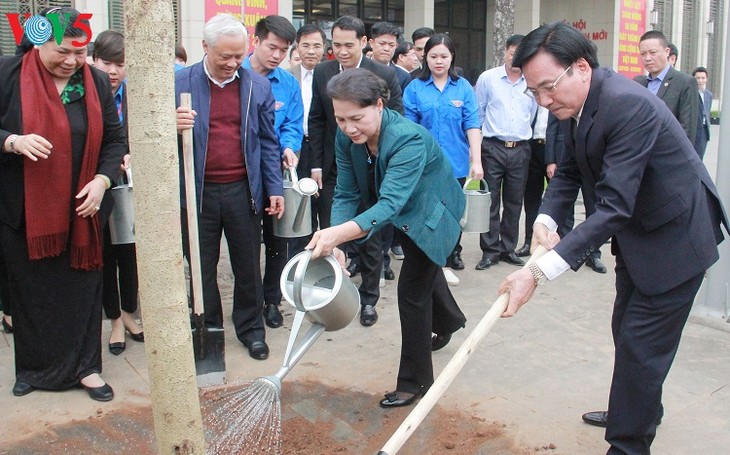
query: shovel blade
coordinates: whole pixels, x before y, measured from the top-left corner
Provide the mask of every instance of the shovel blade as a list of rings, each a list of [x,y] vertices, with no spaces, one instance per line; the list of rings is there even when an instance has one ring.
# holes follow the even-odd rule
[[[195,362],[198,387],[208,387],[217,385],[221,385],[225,383],[225,347],[224,330],[221,328],[207,328],[203,326],[193,329],[193,345],[195,356]]]

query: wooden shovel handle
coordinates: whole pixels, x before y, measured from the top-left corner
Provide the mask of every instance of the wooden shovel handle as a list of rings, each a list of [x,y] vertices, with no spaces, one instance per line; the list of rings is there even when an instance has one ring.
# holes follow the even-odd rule
[[[509,301],[509,292],[500,295],[486,314],[463,343],[426,393],[377,455],[395,455],[423,420],[443,394],[482,340],[506,309]],[[548,251],[543,247],[539,245],[525,266],[525,268]]]
[[[199,241],[197,196],[195,183],[193,145],[193,128],[182,131],[183,155],[184,173],[189,244],[189,250],[190,272],[192,284],[193,300],[193,309],[195,315],[203,315],[203,299],[201,265]],[[183,107],[192,108],[191,93],[181,93],[180,105]]]

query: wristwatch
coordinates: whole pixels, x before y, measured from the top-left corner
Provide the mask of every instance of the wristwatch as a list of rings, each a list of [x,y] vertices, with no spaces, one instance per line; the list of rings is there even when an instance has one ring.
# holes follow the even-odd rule
[[[533,277],[535,285],[538,286],[545,284],[547,282],[547,278],[540,268],[534,262],[528,265],[528,269]]]

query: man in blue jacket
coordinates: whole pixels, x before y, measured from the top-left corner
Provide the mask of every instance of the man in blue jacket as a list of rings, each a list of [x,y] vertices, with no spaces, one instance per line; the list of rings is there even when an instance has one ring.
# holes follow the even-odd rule
[[[208,327],[222,327],[223,319],[220,295],[217,283],[217,266],[220,250],[221,235],[225,230],[234,277],[233,320],[237,337],[247,347],[251,357],[261,360],[268,358],[269,349],[265,342],[265,331],[262,313],[262,283],[259,265],[262,211],[281,217],[284,205],[279,145],[274,129],[275,103],[269,80],[241,67],[248,48],[248,34],[241,22],[229,15],[219,15],[207,21],[204,31],[203,47],[206,55],[203,60],[176,73],[176,99],[179,106],[180,93],[192,93],[192,110],[181,107],[177,108],[177,128],[179,133],[194,126],[193,137],[195,180],[197,200],[205,322]],[[186,213],[183,202],[183,228],[187,245]]]

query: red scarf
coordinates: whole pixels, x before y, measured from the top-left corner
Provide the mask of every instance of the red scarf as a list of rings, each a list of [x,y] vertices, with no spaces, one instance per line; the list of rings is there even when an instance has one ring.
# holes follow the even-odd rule
[[[24,158],[24,176],[26,235],[30,260],[61,255],[66,250],[70,229],[71,233],[71,268],[89,270],[99,269],[102,265],[102,246],[100,225],[98,216],[80,217],[74,213],[72,221],[71,207],[77,208],[84,200],[75,200],[75,195],[95,177],[103,135],[103,120],[100,102],[89,66],[85,64],[82,68],[85,94],[84,99],[87,115],[87,130],[78,188],[72,192],[72,145],[69,121],[51,74],[42,63],[37,49],[33,49],[24,56],[20,73],[21,103],[23,134],[35,133],[47,139],[53,146],[51,157],[34,162]]]

